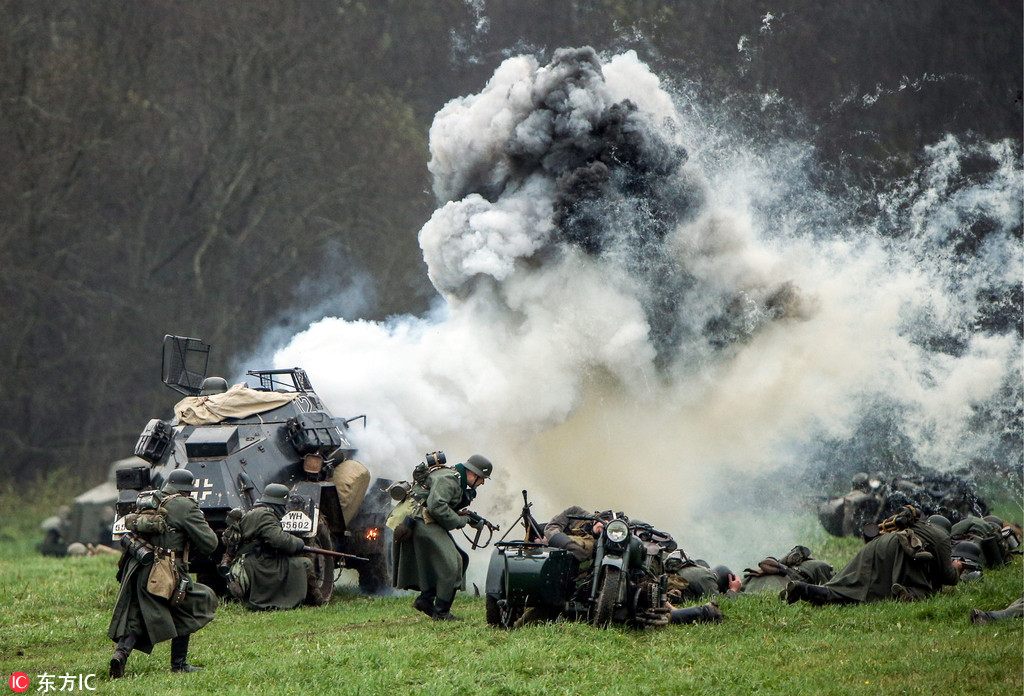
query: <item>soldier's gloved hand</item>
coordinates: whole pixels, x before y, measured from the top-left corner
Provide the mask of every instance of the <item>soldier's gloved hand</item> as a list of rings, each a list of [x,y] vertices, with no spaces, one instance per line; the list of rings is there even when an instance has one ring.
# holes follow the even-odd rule
[[[470,517],[469,520],[469,526],[478,531],[482,530],[484,526],[484,520],[478,517],[474,518]]]
[[[458,529],[464,527],[470,524],[471,520],[470,516],[464,515],[460,515],[458,519],[459,520]]]

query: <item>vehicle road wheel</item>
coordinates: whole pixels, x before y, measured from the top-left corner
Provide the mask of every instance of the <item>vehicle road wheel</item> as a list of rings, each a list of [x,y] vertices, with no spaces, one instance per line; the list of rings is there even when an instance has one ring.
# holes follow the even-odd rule
[[[597,598],[592,621],[593,625],[600,627],[606,627],[611,623],[615,610],[615,606],[618,600],[621,577],[621,570],[613,566],[607,566],[604,571],[604,578]]]
[[[328,603],[334,591],[335,571],[335,558],[319,554],[308,554],[314,564],[314,572],[319,586],[323,604]],[[308,545],[317,548],[328,550],[334,550],[329,525],[321,518],[316,536],[308,541]],[[307,594],[306,604],[315,604]]]
[[[488,594],[485,601],[485,614],[488,625],[505,629],[511,629],[523,613],[522,608],[502,607],[496,597]]]

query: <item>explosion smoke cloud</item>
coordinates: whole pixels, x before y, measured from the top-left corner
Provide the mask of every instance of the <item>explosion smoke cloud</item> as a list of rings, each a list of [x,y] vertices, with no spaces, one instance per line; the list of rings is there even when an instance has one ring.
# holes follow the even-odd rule
[[[1014,325],[977,324],[986,296],[1012,293],[1020,279],[1021,169],[1010,146],[996,144],[982,152],[994,163],[994,175],[964,183],[955,170],[966,149],[952,137],[926,153],[929,163],[914,180],[898,181],[882,202],[883,214],[866,227],[834,215],[824,230],[819,217],[800,217],[821,193],[803,185],[808,159],[798,148],[759,154],[683,119],[659,80],[632,52],[603,59],[589,49],[560,50],[546,66],[526,55],[505,60],[481,92],[451,101],[436,116],[430,133],[431,169],[439,207],[418,234],[431,280],[442,297],[432,314],[377,323],[326,318],[299,335],[274,358],[277,365],[303,365],[333,411],[372,414],[368,428],[356,437],[364,458],[388,475],[404,477],[423,452],[440,447],[457,459],[479,450],[495,460],[502,493],[487,491],[503,520],[515,508],[511,491],[530,487],[543,517],[570,503],[628,510],[679,534],[685,547],[735,564],[753,560],[731,556],[717,537],[696,538],[684,530],[709,532],[702,519],[736,477],[803,465],[821,443],[849,438],[884,395],[919,461],[946,469],[998,451],[999,426],[979,422],[979,413],[1004,410],[1008,385],[1019,382],[1021,339]],[[781,524],[749,539],[761,555],[786,551],[799,534]],[[975,253],[958,252],[956,239],[966,220],[989,220]],[[782,196],[800,203],[777,216]]]

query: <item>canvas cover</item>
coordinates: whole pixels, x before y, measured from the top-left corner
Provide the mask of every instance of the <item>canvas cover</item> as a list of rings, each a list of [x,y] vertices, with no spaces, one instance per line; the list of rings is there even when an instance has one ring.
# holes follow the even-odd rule
[[[243,418],[274,409],[289,403],[298,396],[298,392],[276,392],[255,390],[242,383],[233,386],[223,393],[206,396],[194,396],[184,398],[175,405],[174,411],[179,423],[187,425],[201,425],[216,424],[228,418]]]
[[[336,466],[332,474],[332,481],[336,487],[342,509],[344,520],[347,527],[358,512],[369,486],[370,480],[370,471],[361,463],[352,459],[346,459]]]

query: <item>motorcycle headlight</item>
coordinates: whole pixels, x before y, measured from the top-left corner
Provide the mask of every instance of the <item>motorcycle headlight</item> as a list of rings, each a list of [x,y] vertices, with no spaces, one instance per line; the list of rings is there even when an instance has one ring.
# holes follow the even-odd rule
[[[627,524],[620,520],[614,520],[607,525],[605,532],[609,540],[615,543],[621,543],[625,541],[629,534],[629,530]]]

